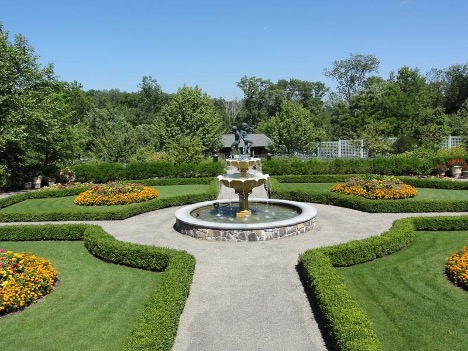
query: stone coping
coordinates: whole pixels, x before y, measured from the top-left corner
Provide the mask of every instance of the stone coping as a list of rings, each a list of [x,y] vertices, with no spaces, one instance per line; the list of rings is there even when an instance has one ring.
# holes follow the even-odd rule
[[[228,203],[228,201],[216,200],[202,202],[186,206],[176,211],[175,216],[177,221],[194,227],[224,230],[252,230],[271,229],[283,227],[293,226],[298,224],[307,222],[315,218],[317,214],[317,210],[313,207],[304,203],[285,200],[269,199],[270,200],[254,198],[248,201],[251,202],[277,204],[283,204],[286,206],[298,207],[300,209],[301,213],[295,217],[288,219],[279,221],[260,223],[218,223],[201,220],[194,217],[189,214],[194,210],[201,207],[210,206],[216,203]]]

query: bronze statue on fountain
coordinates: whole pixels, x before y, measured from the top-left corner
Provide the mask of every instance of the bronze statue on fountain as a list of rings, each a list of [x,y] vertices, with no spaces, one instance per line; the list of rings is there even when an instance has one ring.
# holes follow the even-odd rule
[[[234,133],[235,139],[231,146],[230,159],[234,158],[235,149],[237,151],[239,158],[249,158],[251,155],[251,149],[253,142],[248,138],[248,133],[254,130],[245,122],[241,124],[240,128],[237,128],[237,126],[232,126],[231,131]],[[244,145],[243,147],[239,146],[241,141],[243,141]]]

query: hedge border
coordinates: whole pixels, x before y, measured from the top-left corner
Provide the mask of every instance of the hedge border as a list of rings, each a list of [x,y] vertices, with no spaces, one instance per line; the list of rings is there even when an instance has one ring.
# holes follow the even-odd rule
[[[356,301],[350,294],[342,276],[335,267],[349,266],[382,257],[396,252],[412,243],[415,237],[415,231],[422,230],[428,231],[457,230],[461,228],[468,228],[468,215],[460,216],[416,217],[396,220],[390,229],[380,235],[333,246],[308,250],[299,256],[299,271],[305,282],[306,288],[316,300],[319,313],[325,324],[324,329],[326,336],[335,348],[341,351],[359,351],[382,350],[382,346],[367,316],[359,307]]]
[[[184,251],[130,243],[119,241],[104,231],[100,226],[87,224],[48,224],[44,225],[22,225],[0,226],[0,241],[28,241],[51,240],[75,240],[84,241],[84,245],[91,254],[105,261],[126,266],[152,271],[163,272],[161,280],[154,287],[145,303],[143,310],[134,328],[127,339],[124,350],[128,351],[153,350],[170,350],[175,340],[180,317],[189,294],[195,267],[195,258],[191,255]]]

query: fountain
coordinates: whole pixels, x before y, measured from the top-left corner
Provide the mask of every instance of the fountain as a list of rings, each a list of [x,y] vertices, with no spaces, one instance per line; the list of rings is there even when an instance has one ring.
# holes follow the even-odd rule
[[[248,199],[254,188],[263,186],[268,194],[268,185],[269,175],[261,173],[261,159],[250,157],[250,147],[252,143],[247,136],[248,126],[243,122],[239,132],[234,126],[235,140],[231,147],[231,156],[226,161],[229,170],[236,169],[234,173],[217,176],[220,185],[232,190],[238,196],[238,202],[230,198],[204,202],[183,207],[176,212],[176,220],[175,229],[181,233],[200,239],[230,241],[261,241],[301,234],[315,228],[315,218],[317,213],[314,207],[307,204],[291,201],[262,198]],[[239,145],[241,140],[245,143],[242,152]],[[234,156],[235,147],[239,149],[239,154]]]

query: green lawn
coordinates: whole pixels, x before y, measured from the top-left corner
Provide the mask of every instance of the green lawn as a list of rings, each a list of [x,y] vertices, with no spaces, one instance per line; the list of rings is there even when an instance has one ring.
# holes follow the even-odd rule
[[[85,248],[82,242],[0,242],[0,247],[18,252],[27,251],[49,259],[59,272],[59,285],[55,290],[37,303],[19,312],[0,318],[0,330],[1,350],[7,351],[20,350],[50,351],[57,350],[81,350],[112,351],[122,349],[126,339],[139,316],[149,293],[160,278],[161,274],[106,263],[92,256]]]
[[[102,212],[112,211],[116,208],[120,208],[135,205],[96,206],[76,206],[73,201],[76,196],[70,196],[68,197],[49,198],[39,199],[29,199],[13,205],[0,209],[0,212],[7,213],[34,213],[60,211],[64,210]],[[159,198],[165,198],[185,194],[199,194],[206,193],[209,185],[179,185],[161,186],[155,187],[159,192]]]
[[[462,232],[418,232],[415,243],[395,254],[370,262],[346,268],[339,269],[345,278],[346,283],[360,306],[368,315],[378,336],[381,340],[385,350],[429,350],[433,351],[438,350],[466,350],[468,323],[466,316],[468,309],[468,292],[452,285],[444,274],[444,264],[447,257],[468,243],[468,231]]]
[[[404,201],[419,200],[432,200],[436,201],[445,200],[468,200],[468,190],[451,190],[443,189],[421,188],[417,188],[417,194],[414,198],[406,199]],[[280,185],[281,189],[290,190],[295,190],[312,191],[321,192],[330,191],[331,187],[338,183],[281,183]]]

